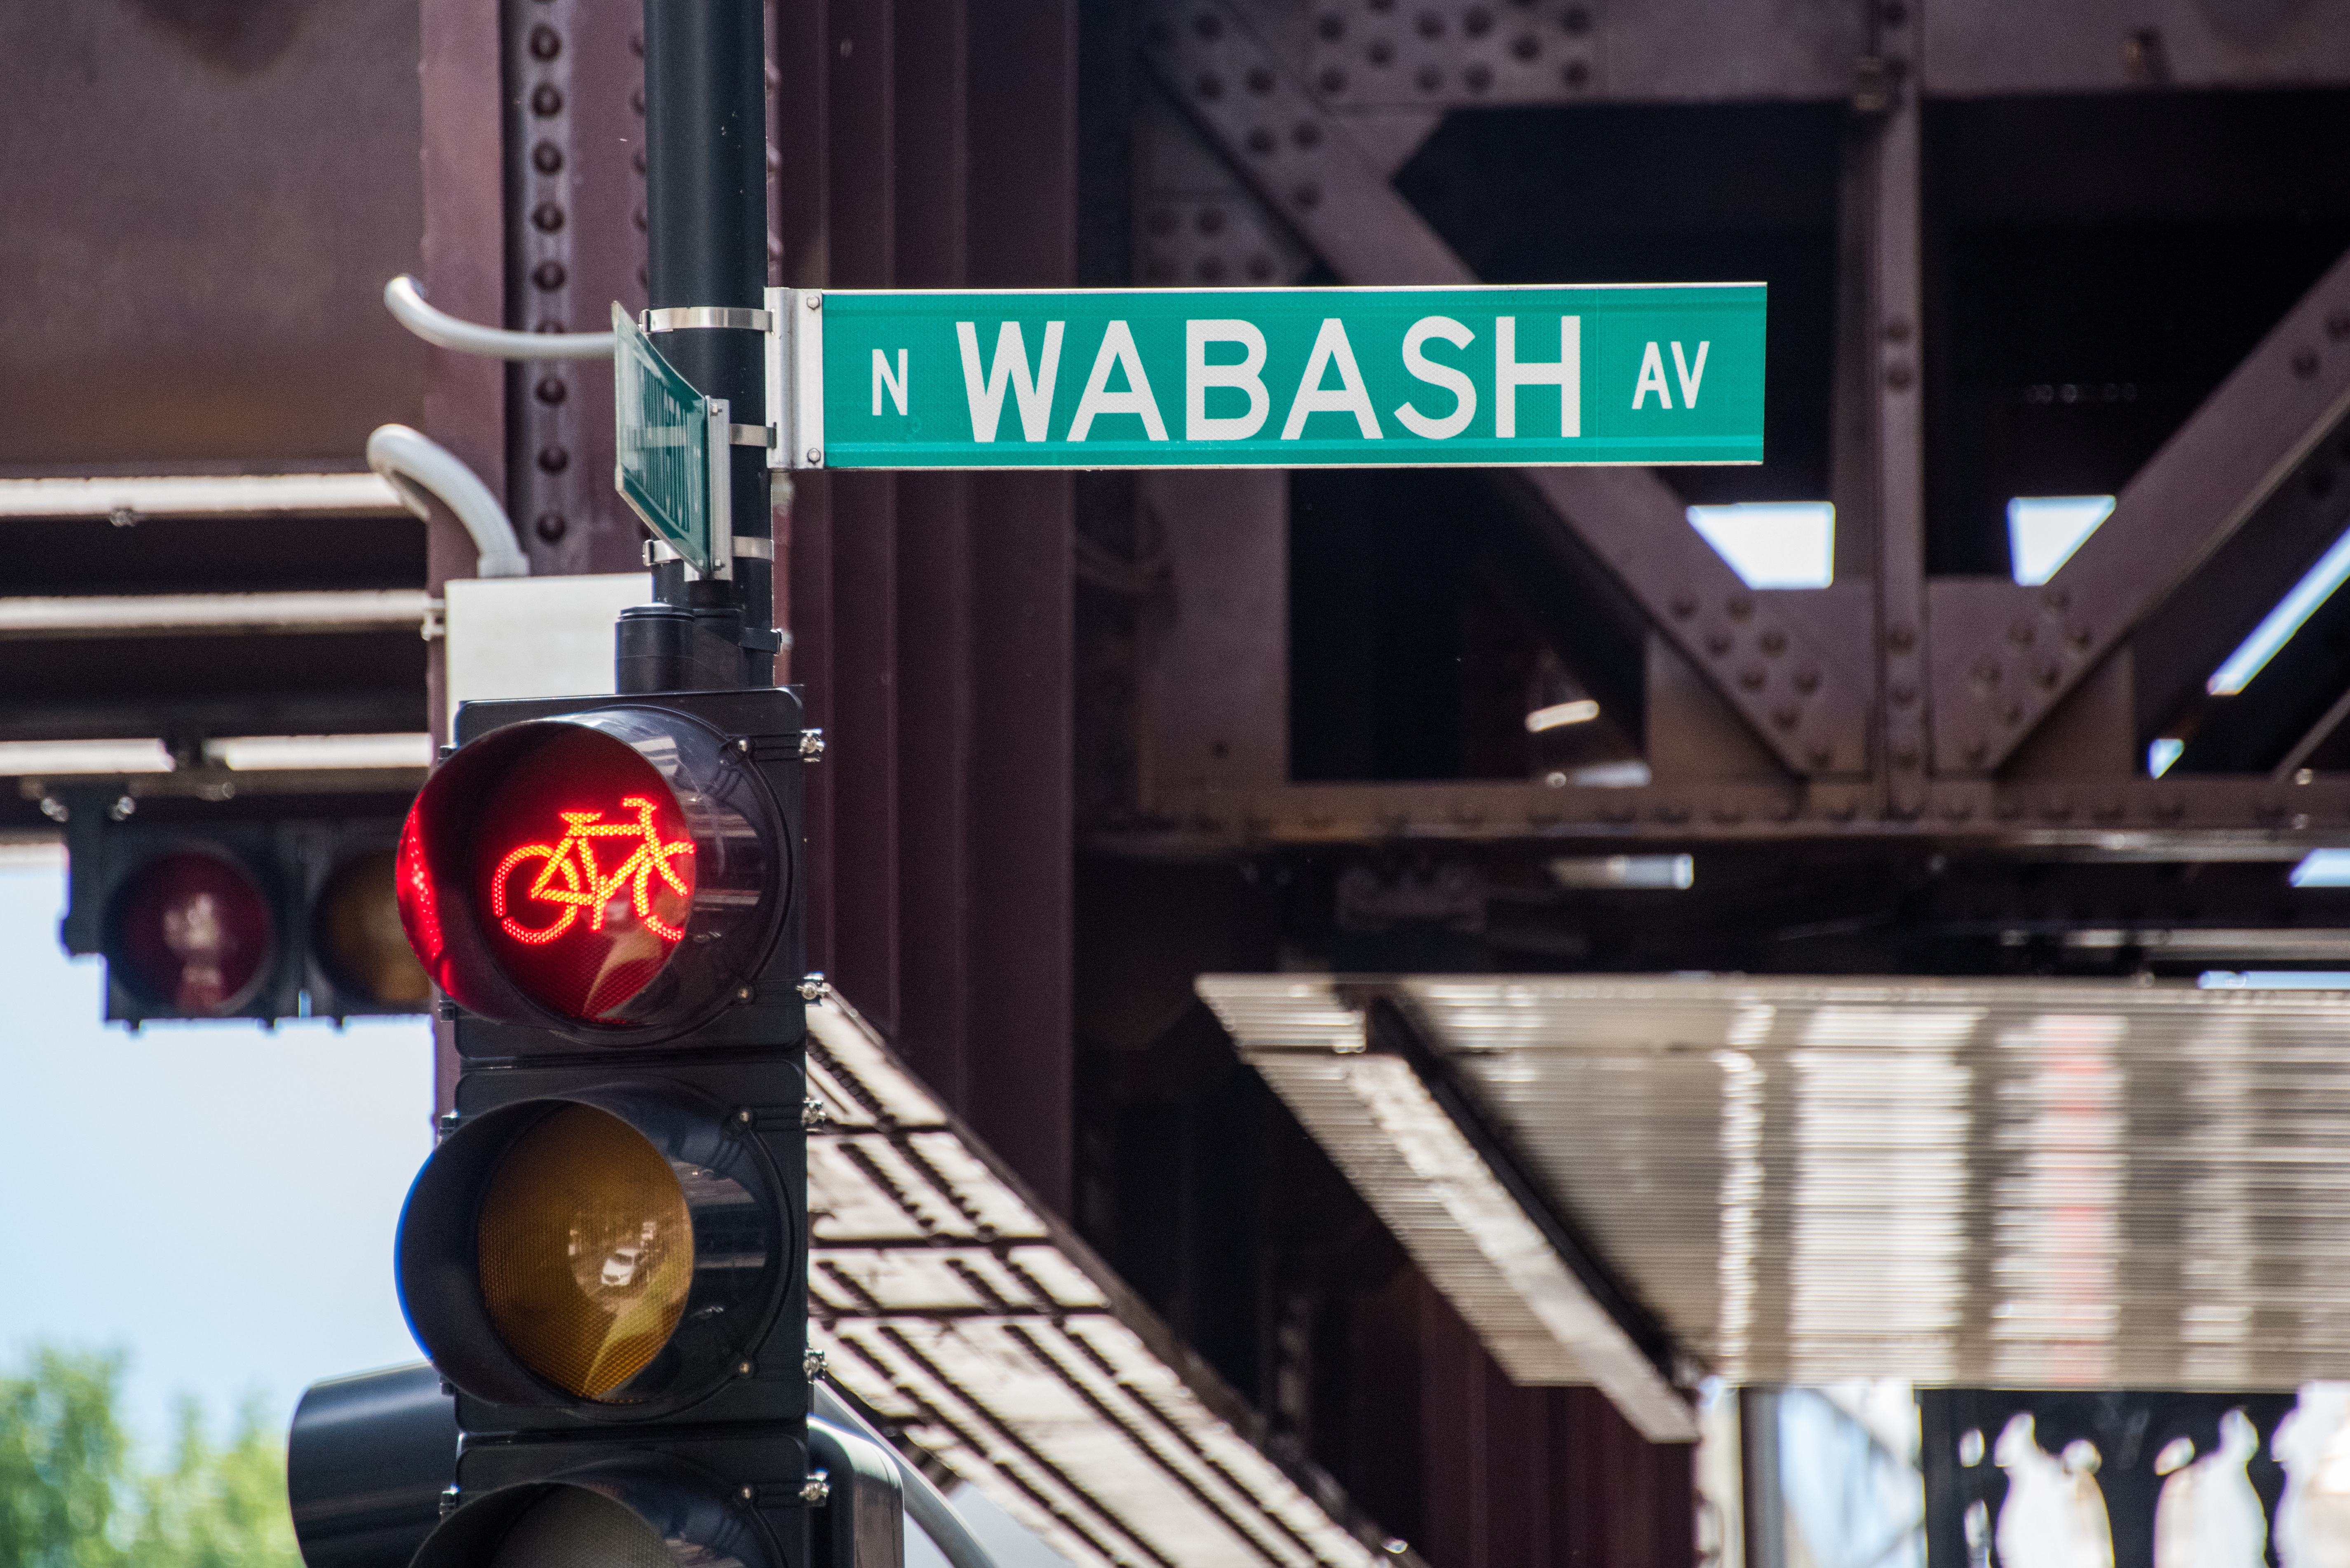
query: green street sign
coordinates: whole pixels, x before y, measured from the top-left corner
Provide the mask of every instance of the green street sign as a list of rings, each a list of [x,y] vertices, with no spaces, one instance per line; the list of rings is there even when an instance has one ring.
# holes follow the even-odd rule
[[[826,292],[770,289],[770,408],[784,410],[774,465],[845,470],[1752,463],[1762,460],[1766,286],[1752,284],[958,292]]]
[[[654,348],[621,305],[611,306],[615,340],[616,488],[657,537],[668,543],[702,576],[725,576],[731,568],[733,541],[727,457],[730,434],[727,402],[703,397]]]

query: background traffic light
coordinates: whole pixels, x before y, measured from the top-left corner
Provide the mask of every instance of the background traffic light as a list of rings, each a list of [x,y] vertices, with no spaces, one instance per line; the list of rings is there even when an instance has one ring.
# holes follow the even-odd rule
[[[107,1018],[136,1023],[152,1019],[334,1017],[424,1012],[432,1003],[431,983],[403,939],[394,897],[393,871],[400,821],[392,817],[148,821],[119,817],[111,793],[68,796],[68,908],[60,933],[68,952],[102,954],[108,969]]]
[[[401,832],[395,869],[400,917],[420,961],[446,998],[463,1069],[441,1143],[417,1179],[400,1222],[395,1267],[409,1324],[457,1397],[456,1506],[419,1552],[418,1564],[665,1563],[683,1546],[747,1568],[805,1568],[811,1508],[827,1490],[806,1463],[805,954],[797,891],[803,734],[796,692],[769,689],[465,704],[456,719],[457,745],[420,794]]]

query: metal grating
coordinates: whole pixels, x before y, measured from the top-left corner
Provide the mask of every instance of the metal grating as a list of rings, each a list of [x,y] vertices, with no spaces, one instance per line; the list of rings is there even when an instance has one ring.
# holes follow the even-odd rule
[[[1879,1376],[1969,1386],[2255,1388],[2350,1375],[2350,994],[2208,991],[2116,982],[1526,979],[1411,978],[1347,992],[1388,996],[1413,1021],[1440,1065],[1547,1203],[1664,1322],[1680,1346],[1733,1382],[1767,1384]],[[1520,1380],[1530,1314],[1458,1225],[1448,1226],[1410,1161],[1368,1114],[1311,1086],[1362,1048],[1335,981],[1295,976],[1203,978],[1200,988],[1256,1064]]]
[[[940,1106],[854,1012],[834,998],[810,1009],[809,1078],[831,1121],[809,1141],[811,1343],[826,1352],[832,1376],[962,1479],[973,1483],[1077,1568],[1367,1568],[1373,1562],[1416,1562],[1402,1542],[1386,1541],[1325,1476],[1257,1447],[1258,1421],[1066,1227],[1031,1203],[1017,1181]]]

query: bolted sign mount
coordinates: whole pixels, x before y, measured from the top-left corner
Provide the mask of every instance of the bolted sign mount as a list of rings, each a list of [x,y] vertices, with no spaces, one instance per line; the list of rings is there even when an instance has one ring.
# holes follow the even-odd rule
[[[1380,466],[1751,463],[1762,460],[1766,286],[1757,284],[861,293],[768,289],[768,404],[779,421],[769,463],[784,468],[918,469]]]
[[[703,397],[663,356],[618,302],[611,306],[615,339],[616,489],[652,532],[706,578],[730,576],[733,541],[727,460],[732,433],[727,400]]]

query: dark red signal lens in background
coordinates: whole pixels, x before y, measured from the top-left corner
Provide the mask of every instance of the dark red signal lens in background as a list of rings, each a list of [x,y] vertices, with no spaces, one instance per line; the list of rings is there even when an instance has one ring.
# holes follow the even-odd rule
[[[118,977],[146,1003],[196,1015],[228,1015],[245,1002],[263,974],[273,948],[275,933],[267,902],[250,877],[232,861],[209,852],[185,851],[160,857],[136,871],[117,891],[109,914]]]
[[[493,958],[531,1000],[581,1022],[627,1023],[626,1004],[657,976],[685,933],[695,885],[695,847],[676,798],[661,774],[629,745],[582,728],[532,750],[482,795],[473,840],[471,896]]]

